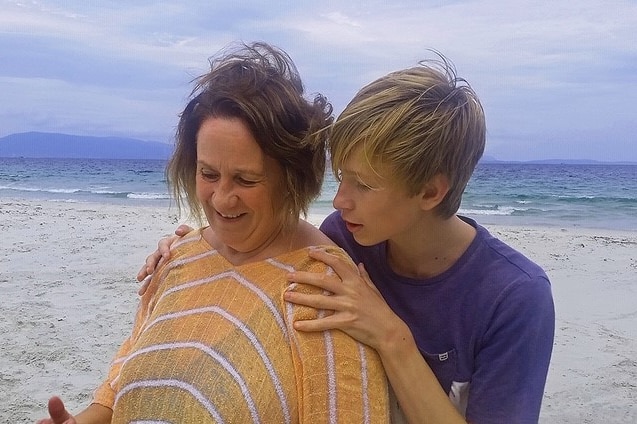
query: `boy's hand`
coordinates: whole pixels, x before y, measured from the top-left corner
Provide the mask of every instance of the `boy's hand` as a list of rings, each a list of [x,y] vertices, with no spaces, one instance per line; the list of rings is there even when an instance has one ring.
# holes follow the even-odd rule
[[[170,256],[170,248],[174,242],[182,236],[187,234],[194,229],[188,225],[182,224],[175,231],[175,235],[165,237],[159,240],[157,250],[147,257],[144,265],[142,266],[137,275],[137,280],[142,283],[138,291],[139,296],[144,294],[150,281],[152,275],[155,270],[162,266],[164,262],[168,260]]]
[[[405,326],[404,322],[392,311],[374,285],[361,263],[357,269],[343,259],[318,249],[310,251],[310,256],[325,263],[336,272],[330,276],[309,272],[293,272],[288,275],[288,281],[313,285],[332,293],[332,295],[308,294],[292,291],[286,292],[284,296],[285,300],[293,303],[334,312],[322,318],[294,322],[294,328],[300,331],[321,331],[331,329],[340,329],[358,341],[379,350],[389,341],[396,330]]]

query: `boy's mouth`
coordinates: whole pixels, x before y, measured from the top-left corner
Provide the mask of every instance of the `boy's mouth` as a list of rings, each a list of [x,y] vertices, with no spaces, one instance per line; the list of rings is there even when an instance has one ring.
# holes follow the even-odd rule
[[[361,225],[363,224],[358,224],[352,223],[348,221],[345,221],[346,229],[352,233],[353,233],[363,226]]]

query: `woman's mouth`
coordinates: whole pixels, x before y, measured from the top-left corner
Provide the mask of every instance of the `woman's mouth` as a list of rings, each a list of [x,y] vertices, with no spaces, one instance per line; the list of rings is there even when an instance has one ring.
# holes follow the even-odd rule
[[[222,218],[230,220],[238,218],[242,216],[244,214],[225,214],[218,211],[217,210],[218,216],[219,214]]]

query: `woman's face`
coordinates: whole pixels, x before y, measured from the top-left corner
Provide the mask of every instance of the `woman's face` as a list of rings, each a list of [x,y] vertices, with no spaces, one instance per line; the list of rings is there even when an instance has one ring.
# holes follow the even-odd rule
[[[240,119],[211,117],[204,121],[197,134],[197,161],[196,192],[215,237],[223,246],[237,252],[246,253],[267,251],[268,246],[277,241],[285,224],[283,173],[279,163],[264,154],[252,134]]]

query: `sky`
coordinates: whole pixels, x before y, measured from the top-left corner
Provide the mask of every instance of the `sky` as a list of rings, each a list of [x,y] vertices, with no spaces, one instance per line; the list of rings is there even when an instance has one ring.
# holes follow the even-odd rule
[[[439,51],[455,65],[458,75],[468,81],[481,99],[487,118],[487,156],[502,160],[587,159],[606,161],[637,161],[637,0],[524,1],[480,0],[435,1],[427,0],[363,0],[333,1],[217,0],[213,1],[173,0],[99,1],[87,0],[0,0],[0,137],[14,133],[36,131],[99,136],[117,136],[172,143],[177,118],[192,88],[192,79],[208,70],[208,59],[233,42],[267,41],[288,52],[298,67],[308,94],[322,92],[332,103],[337,115],[361,87],[389,72],[416,65],[420,60],[433,58],[431,49]]]

